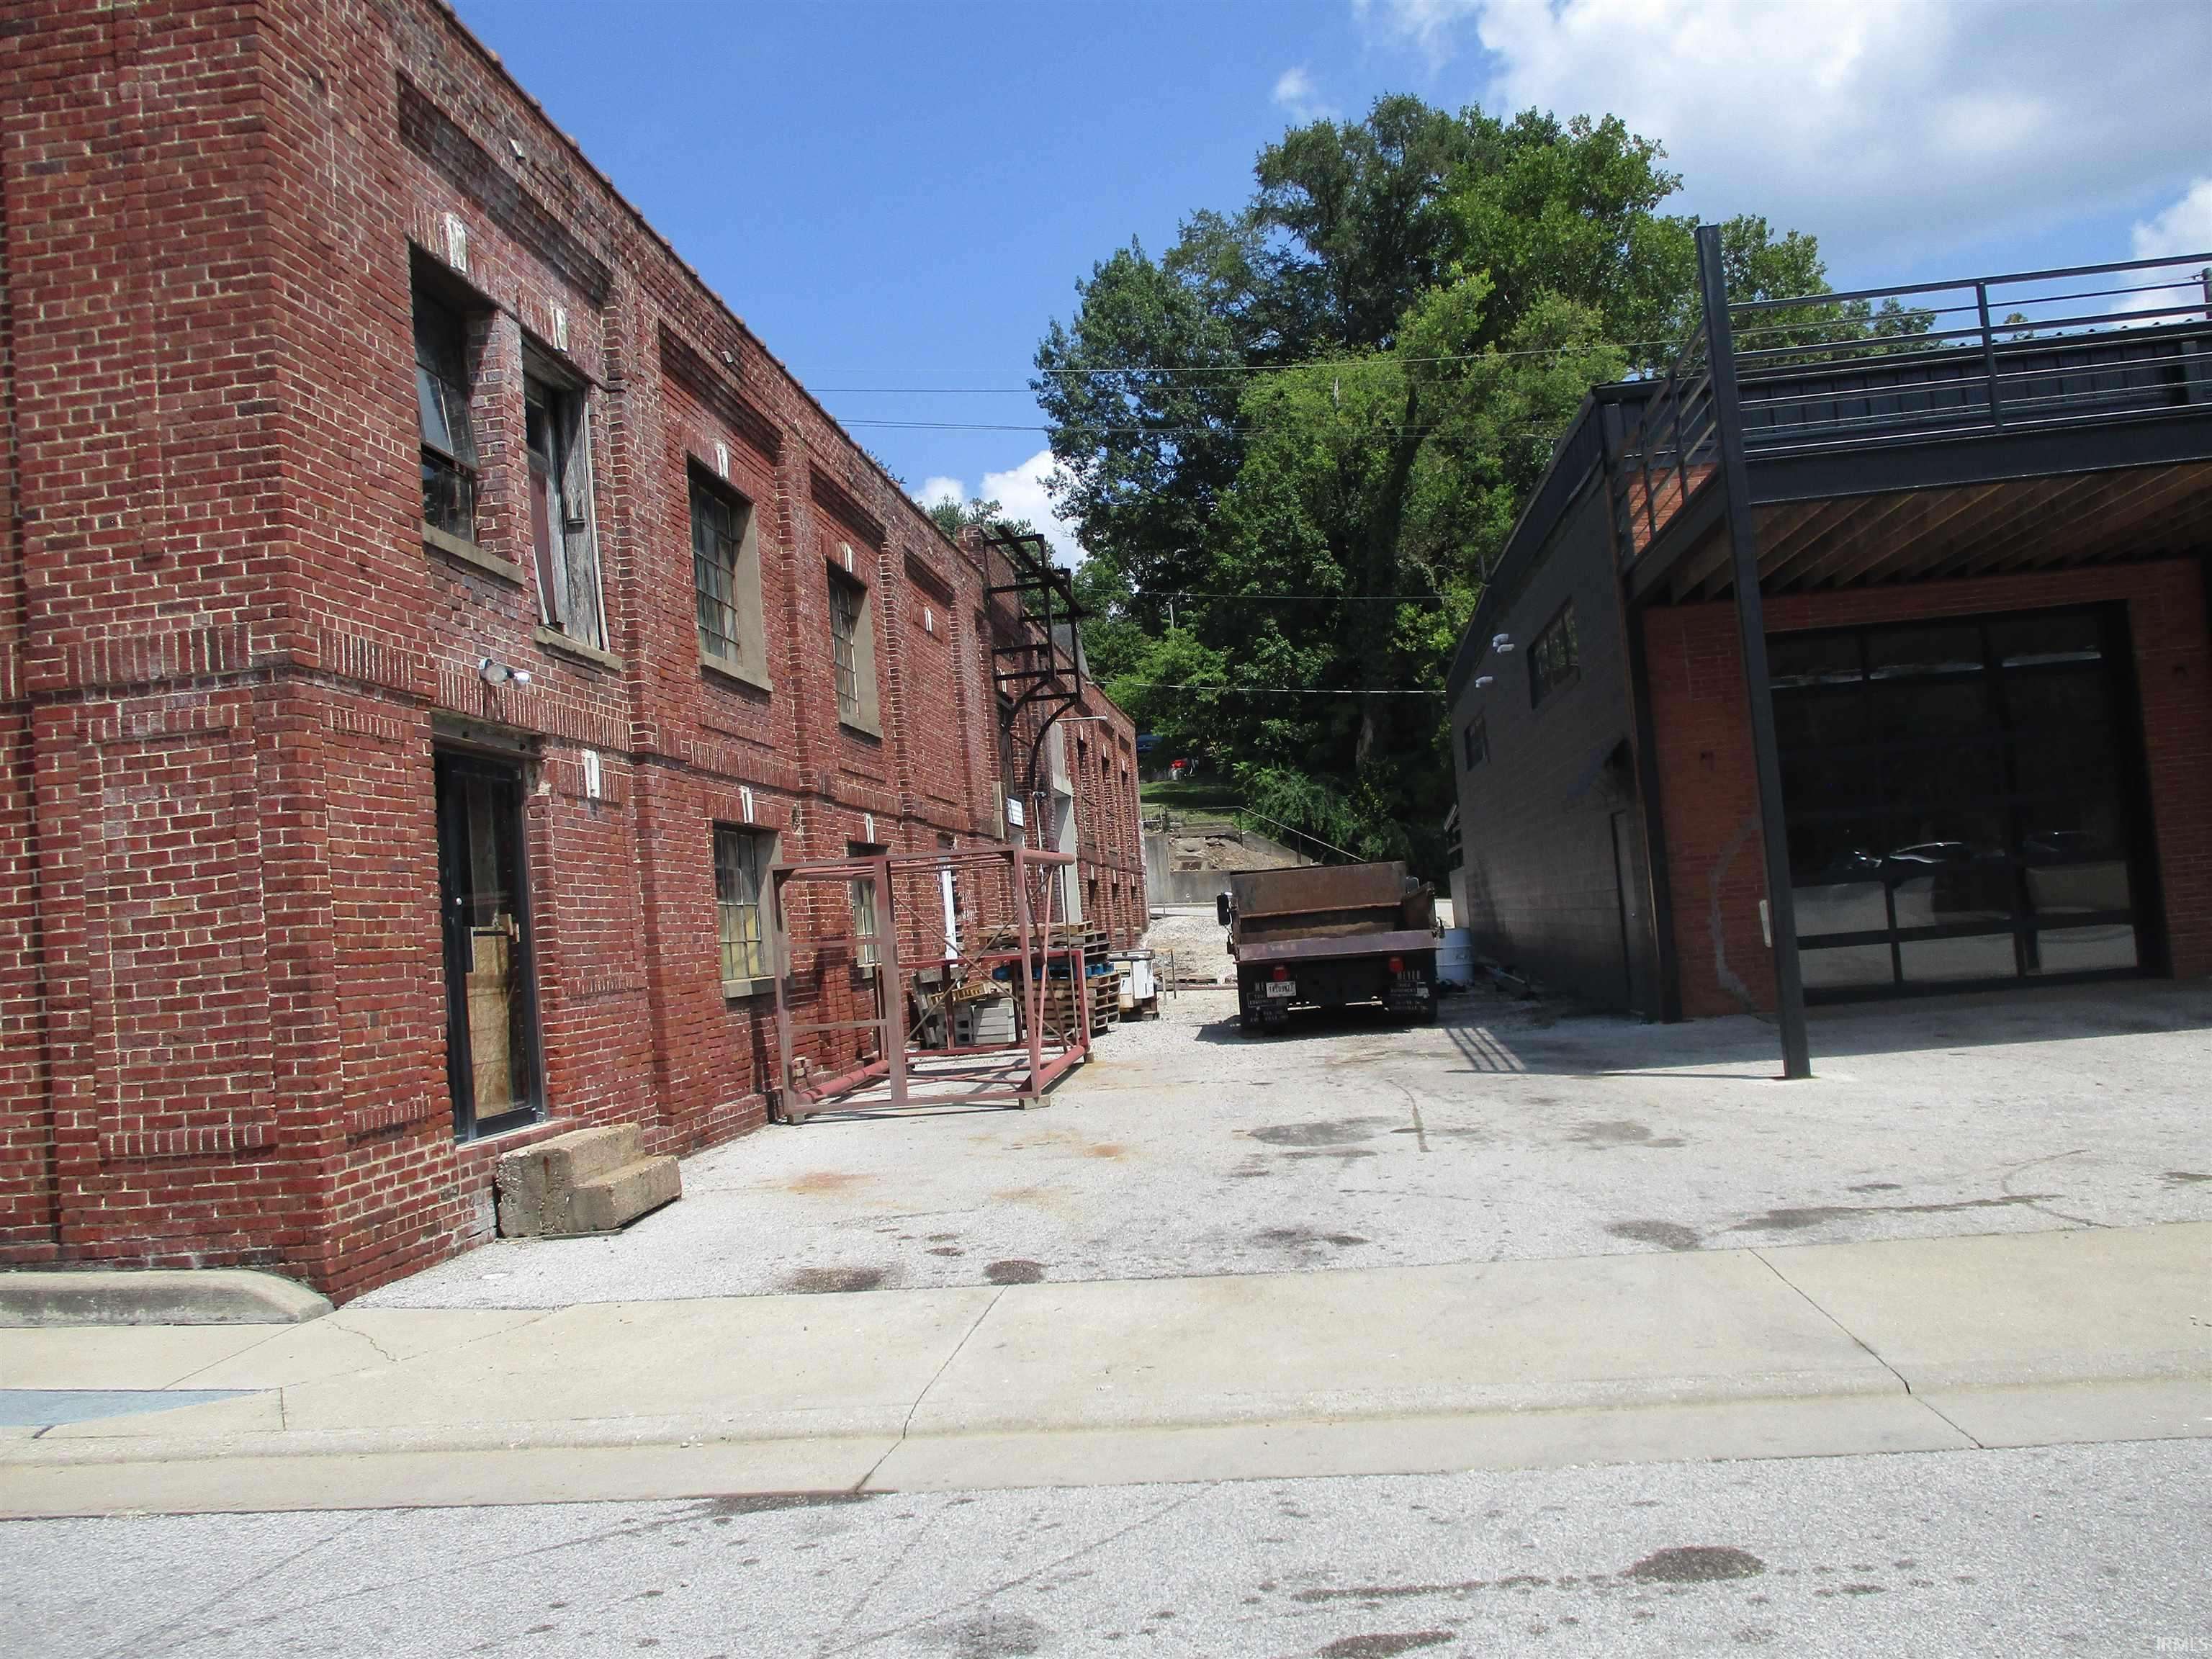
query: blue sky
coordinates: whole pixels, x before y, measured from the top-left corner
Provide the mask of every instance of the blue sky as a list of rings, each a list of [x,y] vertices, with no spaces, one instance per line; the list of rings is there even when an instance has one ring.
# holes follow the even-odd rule
[[[2033,4],[1968,0],[1169,0],[727,4],[699,0],[459,0],[459,15],[745,321],[914,489],[949,479],[1042,518],[1042,434],[1024,383],[1042,330],[1073,309],[1075,281],[1133,235],[1157,252],[1190,210],[1242,203],[1256,149],[1310,113],[1357,114],[1379,93],[1409,90],[1439,104],[1617,112],[1667,147],[1688,183],[1678,206],[1717,217],[1748,210],[1818,234],[1838,286],[2212,248],[2212,142],[2203,118],[2203,68],[2212,62],[2212,7],[2185,0]]]

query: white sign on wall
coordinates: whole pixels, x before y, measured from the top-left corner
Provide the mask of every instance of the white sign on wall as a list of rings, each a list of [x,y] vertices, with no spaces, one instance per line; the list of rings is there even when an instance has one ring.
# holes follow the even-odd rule
[[[1025,821],[1023,804],[1019,799],[1009,797],[1005,805],[1008,823],[1017,828],[1024,827]]]

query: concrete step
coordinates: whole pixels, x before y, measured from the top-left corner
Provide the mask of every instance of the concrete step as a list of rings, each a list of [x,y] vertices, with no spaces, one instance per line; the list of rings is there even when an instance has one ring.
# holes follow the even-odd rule
[[[554,1178],[565,1187],[573,1188],[636,1162],[643,1154],[641,1127],[635,1123],[617,1123],[572,1131],[540,1144]]]
[[[578,1189],[635,1165],[643,1158],[641,1129],[633,1122],[578,1128],[501,1158],[495,1171],[500,1232],[506,1237],[529,1237],[586,1231],[569,1223],[569,1197]]]
[[[565,1224],[558,1231],[569,1233],[611,1231],[682,1196],[678,1161],[670,1155],[642,1158],[576,1186],[568,1193]]]

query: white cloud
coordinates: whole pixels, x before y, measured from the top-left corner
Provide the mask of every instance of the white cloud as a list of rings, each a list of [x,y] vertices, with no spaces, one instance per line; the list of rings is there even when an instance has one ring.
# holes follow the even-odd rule
[[[1047,484],[1056,466],[1049,448],[1042,450],[1008,471],[985,473],[979,492],[983,498],[998,500],[1010,518],[1028,520],[1043,533],[1061,562],[1073,566],[1084,556],[1072,526],[1057,515]]]
[[[1686,180],[1686,205],[1710,218],[1750,211],[1819,235],[1832,261],[1841,255],[1863,275],[1960,246],[2136,208],[2146,191],[2176,186],[2203,168],[2202,79],[2212,56],[2212,6],[2180,4],[2116,6],[2029,0],[1998,6],[1966,0],[1352,0],[1371,26],[1419,45],[1436,70],[1460,63],[1444,102],[1474,92],[1494,112],[1535,106],[1561,115],[1618,113],[1634,131],[1660,140]],[[1481,66],[1463,61],[1479,45]]]
[[[1009,519],[1030,522],[1044,535],[1060,562],[1073,566],[1085,556],[1071,525],[1056,514],[1048,488],[1056,465],[1049,449],[1042,450],[1009,470],[984,473],[979,491],[972,498],[962,480],[947,476],[931,476],[913,497],[927,508],[945,500],[962,505],[973,499],[996,501]]]
[[[2148,259],[2212,252],[2212,175],[2197,179],[2180,198],[2151,221],[2135,223],[2132,232],[2133,252],[2136,258]]]
[[[1285,70],[1278,79],[1273,90],[1273,101],[1301,124],[1322,118],[1335,118],[1338,110],[1321,99],[1317,86],[1305,66],[1300,65]]]

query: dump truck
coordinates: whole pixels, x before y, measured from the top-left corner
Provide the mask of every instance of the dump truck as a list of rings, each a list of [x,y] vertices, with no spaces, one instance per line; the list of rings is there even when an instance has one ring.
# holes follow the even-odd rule
[[[1395,1014],[1425,1021],[1435,1018],[1437,929],[1433,886],[1410,878],[1402,861],[1340,866],[1308,866],[1232,872],[1228,890],[1217,896],[1217,919],[1229,929],[1228,949],[1237,963],[1240,1016],[1245,1030],[1280,1028],[1294,1006],[1331,1008],[1358,1003],[1379,1003]]]

